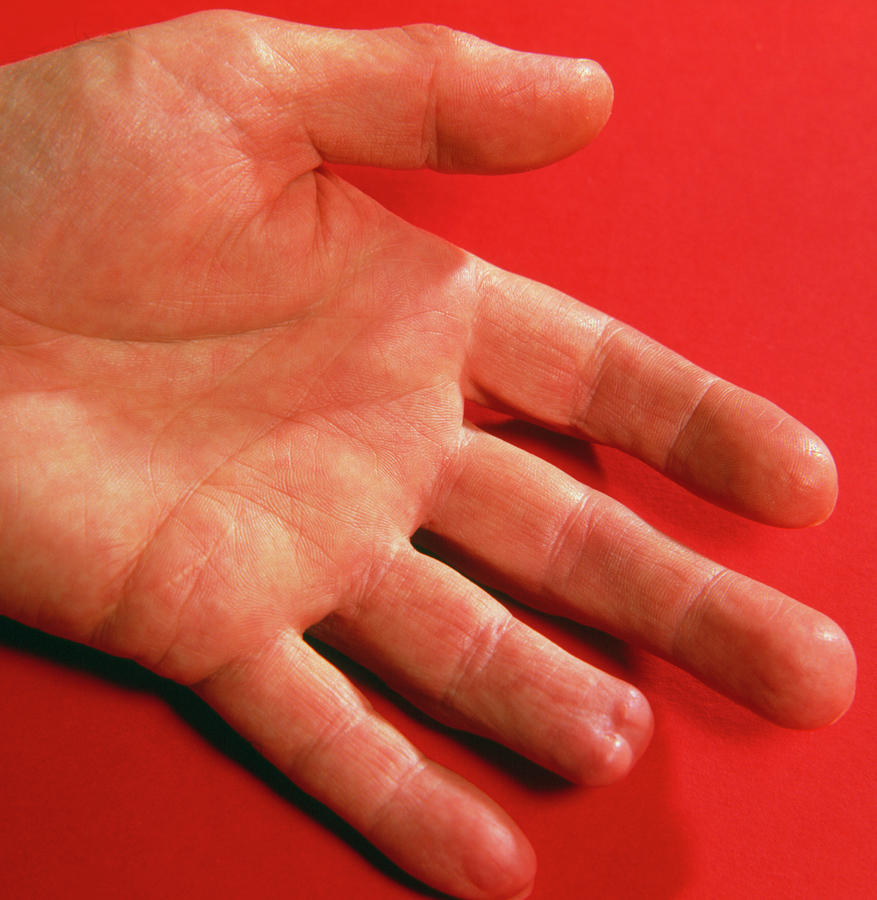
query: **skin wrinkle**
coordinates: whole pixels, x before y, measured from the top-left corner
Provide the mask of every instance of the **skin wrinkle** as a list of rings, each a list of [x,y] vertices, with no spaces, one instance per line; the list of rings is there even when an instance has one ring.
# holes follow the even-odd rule
[[[476,381],[472,374],[472,367],[477,355],[474,350],[477,335],[482,330],[481,325],[484,314],[484,307],[487,301],[487,285],[490,271],[479,258],[467,253],[464,264],[460,268],[461,275],[465,274],[462,280],[470,286],[466,293],[470,298],[468,323],[463,344],[462,362],[460,376],[461,390],[465,384],[475,385]]]
[[[676,455],[688,434],[689,429],[696,417],[701,411],[706,400],[714,390],[722,390],[722,396],[714,406],[708,419],[711,423],[718,414],[721,407],[723,398],[732,390],[731,386],[716,377],[711,377],[706,383],[700,395],[692,398],[690,408],[686,410],[678,427],[675,438],[669,446],[661,465],[662,471],[669,472],[680,470],[684,465],[683,459],[678,467],[674,464]]]
[[[580,323],[580,317],[589,320],[593,318],[594,311],[580,303],[575,306],[564,306],[560,313],[554,316],[555,326],[558,333],[568,334],[583,330]],[[565,342],[559,349],[565,362],[560,368],[561,372],[567,372],[571,375],[572,389],[569,394],[573,399],[573,404],[577,403],[576,399],[584,388],[586,383],[584,373],[580,371],[580,361],[575,349],[569,348]],[[564,427],[574,426],[575,421],[573,414],[577,406],[573,405],[573,411],[567,419],[560,423]],[[557,378],[557,371],[552,374]]]
[[[201,395],[196,397],[185,406],[179,409],[164,426],[156,437],[153,448],[157,446],[162,434],[177,420],[201,406],[206,405],[206,401],[219,393],[227,383],[234,381],[235,377],[245,368],[253,365],[260,354],[265,352],[268,347],[285,336],[279,333],[270,337],[234,368],[226,372],[222,379],[213,383],[210,388]],[[319,384],[337,359],[341,358],[349,347],[361,336],[361,332],[351,336],[347,345],[342,346],[325,364],[321,370],[313,372],[309,380],[311,385]],[[267,430],[260,432],[244,444],[240,445],[233,455],[242,453],[272,433],[274,429],[292,421],[287,416],[282,419],[275,414],[270,415],[275,420]],[[154,448],[147,467],[151,469],[151,461],[154,457]],[[219,465],[231,460],[231,455]],[[310,413],[316,412],[315,408],[309,408]],[[305,397],[311,392],[309,387]],[[301,408],[300,402],[296,407]]]
[[[287,671],[287,675],[291,681],[302,667],[305,656],[310,650],[301,639],[301,634],[285,623],[278,627],[274,633],[264,638],[261,644],[255,649],[248,648],[230,657],[217,665],[206,674],[190,682],[188,686],[194,691],[205,698],[212,686],[222,679],[229,681],[240,680],[245,676],[255,663],[272,654],[275,648],[284,645],[300,644],[302,648],[291,660],[288,654],[284,654],[284,665]],[[260,753],[264,751],[253,742]]]
[[[75,337],[78,338],[82,336],[77,332],[62,328],[56,325],[50,325],[41,321],[36,318],[27,316],[20,310],[14,309],[10,309],[4,306],[4,313],[11,315],[20,320],[43,329],[52,331],[59,335]],[[5,346],[1,349],[7,349]]]
[[[103,606],[102,612],[94,626],[89,631],[88,642],[99,649],[115,647],[116,642],[111,636],[117,627],[117,623],[123,611],[130,607],[132,594],[131,585],[139,574],[144,559],[154,541],[169,523],[174,516],[175,507],[160,524],[153,534],[148,537],[142,549],[132,554],[131,562],[120,570],[121,585],[118,591],[108,590],[108,595],[117,594],[118,599]],[[195,562],[181,570],[177,570],[165,584],[172,585],[188,575],[199,563]],[[188,524],[183,518],[176,522],[193,536],[195,544],[200,543],[198,535],[192,532]]]
[[[435,698],[440,709],[448,711],[453,716],[459,708],[456,698],[462,692],[467,692],[466,687],[476,682],[490,666],[493,659],[508,632],[515,627],[515,621],[511,615],[507,613],[503,615],[497,615],[480,624],[477,632],[468,636],[457,660],[455,674],[451,676],[442,694]]]
[[[255,647],[244,648],[193,684],[193,688],[210,703],[211,695],[233,686],[246,689],[266,678],[266,671],[282,671],[285,684],[294,684],[306,681],[310,673],[309,665],[316,655],[302,639],[300,634],[284,623]],[[276,762],[288,771],[294,769],[294,761],[283,759]],[[260,747],[260,752],[266,752],[266,747]],[[305,751],[307,747],[303,745],[301,749]],[[241,695],[247,696],[242,690]]]
[[[132,554],[132,560],[128,573],[124,578],[118,590],[118,600],[106,607],[103,623],[99,624],[94,633],[104,636],[111,628],[111,623],[119,616],[119,611],[129,605],[132,592],[132,586],[141,575],[152,548],[171,522],[180,518],[178,514],[207,481],[214,474],[231,460],[232,456],[227,456],[196,484],[183,491],[179,498],[169,506],[167,514],[160,519],[152,531],[146,538],[141,548],[137,548]]]
[[[572,397],[569,418],[569,424],[586,436],[595,436],[589,424],[592,409],[599,392],[601,383],[611,359],[612,344],[620,337],[627,334],[630,328],[608,317],[598,331],[594,344],[586,365],[588,374],[581,373],[576,383],[584,391],[587,385],[587,392],[580,395],[577,391]]]
[[[29,318],[20,311],[4,308],[3,313],[28,324],[53,333],[52,337],[42,338],[22,344],[11,345],[1,344],[0,350],[14,350],[20,347],[30,348],[49,347],[52,342],[70,338],[80,341],[97,341],[124,346],[140,347],[177,345],[188,346],[198,342],[214,342],[226,340],[230,335],[222,333],[205,333],[190,337],[167,337],[161,336],[139,337],[104,335],[88,335],[62,328],[54,324],[48,324]],[[302,316],[298,314],[291,319],[274,323],[274,322],[247,329],[235,331],[234,337],[254,336],[263,333],[278,330],[297,321]],[[249,290],[247,296],[262,296]],[[94,377],[100,377],[101,373],[97,371]]]
[[[245,240],[251,237],[255,229],[255,222],[267,222],[272,206],[278,203],[281,196],[297,182],[298,178],[287,180],[272,197],[261,196],[249,203],[250,209],[246,216],[241,213],[245,198],[234,204],[222,204],[236,209],[238,222],[234,229],[229,229],[220,242],[215,253],[210,260],[211,264],[220,270],[222,278],[218,279],[205,275],[204,282],[211,283],[218,280],[231,282],[235,281],[225,261],[241,254],[235,251],[246,252]],[[252,160],[246,156],[228,163],[223,169],[224,173],[236,168],[245,171],[251,168]],[[242,193],[243,179],[238,175],[228,179],[228,184],[236,189],[236,193]],[[198,243],[199,246],[213,244],[206,233]],[[246,289],[246,284],[242,280],[239,284],[241,294],[251,298]],[[215,229],[212,221],[209,225],[209,233]],[[219,227],[225,227],[224,217]],[[212,197],[209,202],[211,206],[214,201]]]
[[[619,737],[615,732],[617,725],[611,713],[605,712],[584,716],[581,710],[589,704],[594,709],[605,703],[607,691],[605,683],[601,684],[594,678],[589,678],[587,684],[582,684],[575,702],[566,705],[564,718],[554,723],[552,739],[546,741],[540,757],[534,760],[574,783],[585,784],[605,766],[606,738],[614,739]],[[562,671],[559,659],[546,666],[544,660],[540,663],[540,679],[543,684],[548,684],[567,675]],[[589,734],[591,739],[586,743],[580,738],[583,731]],[[583,742],[588,759],[582,763]],[[570,734],[577,736],[575,743],[569,738]]]
[[[576,613],[579,620],[607,630],[626,640],[638,630],[640,620],[645,617],[654,631],[659,631],[663,626],[662,610],[641,603],[636,578],[630,577],[640,569],[638,557],[645,548],[644,536],[658,536],[650,526],[608,497],[596,493],[600,499],[589,521],[590,531],[608,536],[599,558],[590,561],[592,568],[601,565],[609,576],[605,579],[597,578],[592,586],[588,577],[584,582],[597,596],[589,604],[582,604],[582,587],[570,587],[564,592],[552,591],[552,596],[566,608],[577,609],[577,604],[583,607]],[[583,577],[577,573],[579,558],[574,556],[569,581],[574,584]],[[619,596],[617,605],[606,601],[616,600],[616,591]],[[623,603],[625,593],[631,602]]]
[[[433,26],[428,40],[424,41],[421,36],[426,26],[403,26],[401,32],[409,39],[418,44],[418,49],[412,55],[417,65],[426,65],[425,87],[420,93],[423,104],[423,111],[417,117],[422,122],[419,158],[413,167],[439,170],[441,164],[442,144],[438,128],[439,117],[437,84],[440,75],[441,53],[435,50],[436,45],[440,40],[450,41],[450,35],[439,26]],[[425,48],[429,52],[425,59],[423,54]]]
[[[209,388],[178,409],[163,425],[152,441],[146,465],[147,471],[151,476],[158,445],[163,435],[167,433],[175,421],[179,421],[188,414],[194,413],[198,408],[206,406],[208,400],[218,395],[223,387],[234,380],[234,376],[251,364],[266,347],[283,336],[278,334],[270,337],[264,344],[254,350],[251,355],[225,374],[223,378],[211,384]],[[270,417],[274,420],[265,431],[239,445],[236,450],[232,451],[187,494],[190,495],[223,465],[230,461],[233,457],[242,453],[272,433],[273,430],[283,424],[277,415]],[[150,483],[153,496],[155,499],[154,479]],[[185,492],[180,499],[185,500],[186,496]]]
[[[244,362],[248,362],[252,360],[250,359],[248,360]]]
[[[358,621],[366,608],[378,594],[381,587],[394,568],[401,553],[410,547],[409,541],[402,539],[388,542],[383,553],[374,552],[371,564],[361,578],[352,579],[348,589],[339,595],[337,608],[328,614],[333,617],[340,617],[351,623]],[[310,627],[319,638],[320,633],[319,622]]]
[[[588,537],[599,514],[600,496],[595,492],[582,491],[580,496],[572,506],[565,520],[554,536],[546,558],[546,565],[539,582],[541,586],[540,590],[550,596],[561,597],[565,595],[575,569],[575,559],[578,553],[572,555],[572,560],[563,572],[557,573],[558,559],[565,554],[568,543],[574,536],[579,547],[587,542]]]
[[[379,589],[373,590],[360,620],[351,622],[346,616],[341,628],[330,626],[325,635],[338,649],[364,661],[391,685],[401,690],[417,703],[446,722],[452,722],[454,712],[438,703],[450,680],[445,671],[446,664],[455,659],[459,661],[459,649],[456,645],[457,635],[468,641],[472,635],[466,630],[469,619],[468,613],[460,622],[461,604],[466,603],[466,590],[455,591],[448,585],[438,585],[428,570],[428,565],[408,541],[399,546],[398,563],[392,567],[386,567],[386,573],[401,581],[401,588],[389,591],[382,581]],[[367,649],[364,660],[361,651],[357,654],[357,643],[370,648],[375,646],[375,629],[380,630],[388,615],[403,618],[411,623],[414,629],[413,645],[419,644],[425,634],[429,634],[436,645],[431,652],[435,660],[415,659],[412,667],[400,677],[398,666],[393,662],[386,663],[378,646],[376,654]],[[490,614],[492,607],[474,597],[467,611],[480,618]],[[420,604],[430,604],[430,624],[418,622]],[[438,666],[439,680],[436,671],[430,673],[434,663]],[[459,671],[459,663],[450,662],[454,669]],[[450,602],[440,603],[446,593]]]
[[[361,568],[351,568],[345,580],[347,584],[338,587],[334,600],[338,609],[343,597],[362,593],[371,578],[376,558],[380,555],[373,550],[370,554],[370,561],[365,567],[364,572]],[[308,504],[302,491],[294,495],[284,492],[284,496],[298,508],[303,504],[319,517],[335,519],[335,507],[322,508]],[[289,526],[288,533],[302,536],[305,532],[298,520],[287,519],[275,509],[266,505],[262,505],[266,512]],[[391,564],[402,544],[397,543],[386,559],[385,568]],[[332,548],[321,548],[325,562],[329,567],[333,558]],[[250,495],[241,493],[240,496],[248,502],[257,503]],[[354,520],[348,521],[338,518],[337,523],[347,525],[354,525]],[[229,492],[235,492],[233,483],[222,488]],[[245,460],[237,460],[236,464],[249,467]],[[334,528],[330,527],[326,533],[333,533]],[[267,482],[265,487],[271,487]],[[262,474],[261,470],[254,470]],[[392,543],[387,546],[394,547]]]
[[[482,330],[490,330],[502,336],[503,340],[492,342],[513,346],[525,339],[529,345],[534,339],[533,333],[522,334],[514,322],[507,319],[500,307],[492,317],[484,317],[484,306],[488,304],[501,306],[504,293],[503,276],[507,274],[473,256],[475,272],[481,271],[475,285],[477,325],[472,329],[472,340]],[[564,345],[550,347],[552,354],[560,351],[566,361],[566,365],[558,367],[552,357],[532,360],[533,353],[528,347],[528,365],[533,368],[543,365],[544,374],[553,380],[568,379],[572,387],[570,394],[574,401],[586,382],[584,374],[577,372],[578,357]],[[550,321],[553,333],[564,334],[577,330],[573,306],[545,311],[537,304],[533,309],[532,313]],[[490,397],[496,392],[484,390],[477,378],[469,378]],[[467,352],[467,358],[477,358],[470,342]],[[564,427],[575,422],[572,414],[563,421]],[[540,329],[534,329],[538,341],[542,336]]]
[[[318,254],[317,259],[333,263],[335,274],[331,281],[325,265],[321,267],[319,300],[299,312],[299,316],[306,315],[315,316],[332,304],[337,304],[344,293],[354,290],[358,280],[378,266],[391,240],[389,236],[384,240],[373,239],[368,246],[364,240],[358,240],[356,253],[351,256],[350,241],[345,242],[345,251],[341,260],[322,249],[337,242],[335,230],[330,233],[330,220],[338,215],[329,211],[329,194],[335,200],[343,200],[346,212],[360,227],[363,233],[367,232],[373,210],[370,205],[365,209],[357,206],[358,192],[349,187],[341,188],[334,174],[322,166],[312,171],[314,187],[314,235],[320,235],[322,253]]]
[[[326,214],[326,204],[324,193],[328,186],[328,181],[319,169],[315,168],[310,172],[300,177],[303,179],[309,176],[308,181],[312,188],[312,206],[315,211],[312,225],[309,252],[315,259],[323,259],[328,256],[327,249],[330,245],[327,235],[329,217]],[[272,215],[277,213],[281,197],[272,206]],[[340,294],[340,287],[336,286],[335,291],[331,294],[331,299],[336,299]],[[287,196],[294,183],[290,182],[286,187],[283,197]],[[324,298],[324,302],[320,306],[325,305],[329,298]],[[271,219],[270,214],[265,221]]]
[[[424,426],[412,421],[411,426],[412,431],[421,436],[426,443],[431,444],[441,454],[442,460],[439,471],[446,465],[445,460],[454,452],[446,447],[444,440],[436,437],[428,430]],[[413,397],[426,391],[433,393],[432,387],[428,387],[417,390],[409,391],[407,396]],[[445,393],[446,387],[455,386],[453,381],[448,385],[437,385],[438,393]],[[402,460],[397,457],[396,461],[398,469],[402,469]],[[426,515],[425,509],[423,515]]]
[[[165,663],[173,650],[177,647],[182,630],[180,626],[188,607],[192,602],[195,594],[201,586],[211,560],[220,546],[225,544],[230,534],[236,533],[235,516],[229,516],[228,526],[224,533],[218,535],[200,559],[189,567],[186,574],[195,573],[195,578],[188,585],[181,598],[177,599],[175,605],[175,620],[174,625],[171,629],[171,637],[163,653],[155,660],[148,663],[149,667],[158,672],[163,671]]]
[[[85,340],[94,339],[113,342],[121,345],[132,344],[142,345],[161,344],[187,344],[193,340],[220,340],[229,337],[228,332],[202,333],[185,337],[166,337],[159,335],[133,337],[128,335],[96,334],[86,334],[52,323],[45,322],[36,317],[26,315],[22,310],[5,308],[4,312],[24,322],[52,332],[59,336],[68,336]],[[253,335],[282,328],[297,321],[311,310],[299,310],[291,317],[244,329],[235,328],[234,337]],[[274,295],[246,290],[246,296],[251,299],[255,297],[270,297]],[[339,285],[336,292],[323,297],[323,302],[328,302],[342,290],[343,286]],[[232,297],[237,296],[223,291],[223,295]],[[212,291],[213,296],[220,296],[216,292]],[[31,345],[42,344],[41,340]]]
[[[378,456],[366,434],[360,435],[352,430],[346,429],[340,422],[336,421],[320,411],[315,409],[310,409],[300,418],[303,423],[312,428],[311,420],[316,419],[322,421],[326,430],[346,438],[356,445],[370,457],[372,471],[376,472],[381,469]],[[345,410],[350,414],[353,410]],[[319,433],[319,429],[313,429]]]
[[[320,70],[320,61],[318,55],[312,52],[309,61],[311,65],[299,65],[294,55],[285,53],[282,45],[274,45],[258,36],[269,58],[282,60],[289,72],[294,73],[292,79],[287,75],[283,80],[285,84],[294,83],[297,90],[282,98],[279,108],[284,109],[295,103],[300,103],[299,114],[294,117],[295,125],[305,137],[306,141],[318,158],[315,168],[326,159],[317,148],[317,141],[311,130],[309,119],[300,100],[309,99],[311,103],[319,103],[321,94],[330,86],[326,83],[325,73],[312,75],[311,68],[317,74]],[[313,40],[316,32],[325,33],[324,29],[301,26],[300,31],[301,38],[295,42],[295,51],[303,55],[307,53],[307,36]],[[244,28],[249,35],[259,28]]]
[[[285,91],[282,95],[275,90],[272,82],[295,84],[303,80],[303,74],[291,59],[272,47],[258,30],[248,28],[245,32],[252,48],[259,48],[253,55],[260,58],[260,71],[247,71],[242,67],[234,65],[231,59],[222,59],[221,64],[234,72],[248,88],[243,92],[249,95],[252,84],[259,87],[258,113],[253,117],[259,122],[259,129],[264,129],[265,117],[272,117],[271,109],[287,109],[298,114],[293,117],[287,115],[281,118],[285,126],[292,122],[303,124],[306,120],[296,105],[298,99],[295,92]],[[225,109],[230,121],[233,122],[242,138],[241,149],[249,156],[259,156],[256,152],[259,143],[239,111],[226,109],[220,97],[216,102]],[[263,74],[267,69],[266,60],[282,60],[285,68],[283,72],[271,71],[271,78],[260,78],[257,74]],[[312,141],[298,141],[313,150],[316,164],[319,158]],[[284,142],[293,143],[287,127],[284,131]],[[263,94],[271,98],[272,104],[264,104]],[[250,144],[250,150],[245,149],[245,142]]]
[[[148,61],[161,68],[162,72],[172,80],[178,87],[178,97],[181,107],[191,109],[191,99],[193,94],[201,100],[204,108],[210,114],[218,113],[220,118],[233,130],[244,135],[236,119],[227,108],[214,97],[202,90],[200,84],[194,85],[185,81],[178,72],[173,64],[169,65],[155,49],[145,47],[140,40],[133,39],[128,42],[129,47],[133,50],[144,54]],[[228,65],[228,61],[222,58],[221,65]],[[124,33],[114,36],[125,37]]]
[[[176,73],[173,71],[173,67],[169,67],[165,64],[164,69],[168,71],[170,75],[176,77]],[[242,160],[234,164],[236,165],[250,164],[246,160]],[[247,222],[241,224],[241,233],[247,228]]]
[[[363,727],[367,722],[368,715],[364,705],[367,701],[361,697],[357,697],[358,704],[355,710],[356,716],[351,716],[351,704],[345,703],[347,718],[337,716],[328,718],[320,732],[311,739],[296,755],[294,759],[289,762],[288,768],[293,771],[306,773],[312,765],[312,760],[327,756],[333,745]],[[314,765],[313,769],[319,769],[319,765]]]
[[[449,497],[456,492],[457,487],[466,473],[471,461],[470,454],[464,452],[478,432],[475,426],[465,421],[460,431],[457,445],[453,452],[447,454],[443,465],[434,481],[431,501],[425,509],[425,516],[420,526],[428,530],[431,524],[446,506]]]
[[[135,39],[124,40],[124,45],[133,53],[145,56],[148,65],[153,64],[161,68],[164,75],[168,77],[177,84],[179,104],[192,114],[192,86],[183,82],[173,66],[169,66],[157,55],[143,46]],[[230,114],[210,96],[199,89],[194,92],[203,101],[203,111],[212,123],[217,113],[232,131],[237,131],[236,123]],[[117,58],[115,69],[135,70],[136,65],[129,57]],[[248,160],[238,158],[228,165],[237,166],[246,164]],[[203,166],[203,160],[199,160],[199,174],[203,177],[206,171]],[[217,171],[227,171],[228,167],[224,166],[220,169],[217,164]],[[101,115],[99,128],[103,126],[105,119]],[[135,85],[130,84],[126,86],[130,91]],[[209,133],[214,134],[215,130],[211,128]],[[125,38],[124,34],[118,37]],[[135,86],[139,89],[140,85]]]
[[[394,774],[388,793],[377,806],[371,816],[369,821],[363,824],[361,831],[364,836],[368,837],[378,834],[383,823],[392,816],[397,799],[404,793],[409,791],[412,783],[420,777],[428,769],[428,763],[424,757],[418,755],[409,760],[407,768],[400,774]]]
[[[301,523],[290,515],[286,515],[275,506],[266,501],[259,500],[237,487],[236,482],[224,483],[212,481],[203,487],[216,488],[221,491],[220,497],[224,495],[236,496],[243,501],[259,508],[283,525],[288,526],[288,533],[304,541],[303,533],[305,529],[301,528]],[[320,518],[329,519],[332,523],[350,525],[350,521],[339,515],[339,510],[331,505],[324,508],[308,501],[303,492],[294,496],[283,490],[274,490],[289,502],[291,509],[299,509],[303,507]],[[332,562],[332,554],[328,548],[319,548],[327,564]],[[331,534],[333,528],[328,528],[324,533]]]
[[[675,622],[672,627],[672,633],[671,642],[667,651],[671,657],[683,655],[680,651],[680,647],[685,643],[693,641],[699,628],[706,606],[712,602],[716,591],[726,584],[725,593],[731,588],[729,582],[733,582],[733,573],[721,566],[716,566],[711,574],[707,576],[698,591],[684,603],[681,609],[675,613]]]
[[[262,508],[271,518],[289,526],[287,533],[298,536],[301,540],[299,547],[302,551],[305,543],[323,557],[324,563],[331,563],[332,553],[330,549],[317,547],[314,543],[304,541],[304,531],[296,520],[285,518],[277,509],[230,485],[221,485],[223,491],[215,497],[208,498],[204,494],[204,488],[217,486],[212,483],[205,483],[197,492],[211,500],[222,504],[223,498],[234,498],[235,506],[227,517],[228,524],[222,533],[215,537],[209,549],[183,570],[172,581],[164,583],[165,588],[195,572],[196,578],[190,585],[182,599],[174,604],[177,623],[168,647],[157,662],[149,661],[149,666],[158,672],[171,652],[179,643],[179,624],[182,620],[185,610],[204,578],[211,560],[220,549],[229,545],[231,537],[237,532],[243,506],[256,506]],[[300,506],[303,502],[313,512],[321,516],[327,515],[327,511],[311,506],[301,496],[294,498]],[[185,517],[177,514],[173,521],[190,531]],[[229,587],[234,594],[236,588],[232,583]],[[306,626],[296,630],[296,634],[305,630]],[[318,558],[312,553],[308,553],[312,560]],[[217,568],[216,575],[222,575]]]

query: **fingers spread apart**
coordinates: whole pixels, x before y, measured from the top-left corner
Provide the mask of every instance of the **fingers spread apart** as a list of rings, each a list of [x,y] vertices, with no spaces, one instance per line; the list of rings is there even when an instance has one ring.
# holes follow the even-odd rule
[[[795,527],[819,523],[833,511],[837,491],[836,472],[829,451],[817,436],[769,401],[718,379],[633,329],[552,289],[474,260],[472,282],[476,311],[464,389],[471,399],[556,429],[630,452],[706,499],[754,519],[776,525]]]
[[[472,427],[455,466],[448,470],[445,487],[425,527],[470,566],[479,578],[537,606],[608,631],[673,661],[732,698],[781,725],[808,728],[828,724],[840,716],[852,700],[856,674],[855,658],[845,635],[832,620],[773,589],[717,565],[652,529],[619,503],[584,486],[550,464]]]

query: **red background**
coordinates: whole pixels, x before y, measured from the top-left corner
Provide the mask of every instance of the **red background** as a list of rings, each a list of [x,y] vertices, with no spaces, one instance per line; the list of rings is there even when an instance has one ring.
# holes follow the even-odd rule
[[[824,610],[846,628],[860,657],[859,696],[846,718],[824,732],[793,733],[769,726],[649,655],[540,616],[526,616],[567,647],[635,682],[652,700],[658,723],[653,743],[632,776],[614,787],[577,789],[486,743],[457,736],[399,705],[363,673],[353,672],[379,709],[434,757],[492,793],[530,835],[541,864],[534,898],[873,897],[877,867],[875,749],[875,475],[875,306],[877,122],[877,4],[862,2],[611,2],[552,0],[438,2],[281,0],[246,4],[248,9],[317,24],[363,27],[436,20],[518,48],[598,58],[617,88],[614,117],[594,147],[545,171],[490,179],[349,169],[344,172],[395,211],[496,263],[555,285],[633,324],[702,365],[781,404],[824,436],[838,461],[842,493],[833,519],[817,529],[787,533],[747,522],[690,497],[643,467],[606,448],[584,449],[528,429],[504,426],[504,433],[631,505],[651,523],[719,560]],[[291,787],[191,695],[128,664],[1,622],[0,631],[0,894],[12,897],[195,897],[411,898],[424,895],[328,814]],[[200,8],[186,2],[90,0],[56,9],[45,0],[32,0],[4,13],[0,57],[6,62],[104,32],[147,23]]]

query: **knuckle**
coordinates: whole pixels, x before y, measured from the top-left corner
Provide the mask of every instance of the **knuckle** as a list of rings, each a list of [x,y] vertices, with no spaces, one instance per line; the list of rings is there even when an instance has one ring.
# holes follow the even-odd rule
[[[696,645],[708,618],[710,609],[717,599],[726,595],[740,576],[728,569],[717,565],[702,581],[691,597],[681,605],[672,626],[671,649],[671,656],[687,656],[687,648]]]
[[[721,407],[727,403],[734,389],[714,376],[708,376],[702,388],[691,403],[685,410],[676,426],[674,435],[669,443],[661,466],[662,470],[672,476],[683,472],[697,443],[694,437],[702,428],[706,410],[712,410],[708,418],[713,419]]]
[[[460,650],[452,675],[439,699],[439,706],[449,713],[459,713],[461,707],[466,705],[465,697],[471,693],[476,682],[483,677],[496,655],[500,645],[514,623],[510,614],[499,618],[492,618],[474,631]]]
[[[615,366],[619,345],[628,340],[631,329],[616,320],[607,317],[595,339],[593,349],[587,359],[582,362],[580,375],[577,381],[580,389],[573,394],[569,421],[573,427],[584,434],[598,436],[599,429],[594,427],[594,420],[601,407],[605,379]]]
[[[569,594],[578,564],[583,557],[585,547],[595,530],[610,512],[611,506],[608,498],[595,492],[583,492],[579,499],[572,505],[566,518],[554,534],[547,554],[542,583],[542,592],[551,596],[562,598]]]

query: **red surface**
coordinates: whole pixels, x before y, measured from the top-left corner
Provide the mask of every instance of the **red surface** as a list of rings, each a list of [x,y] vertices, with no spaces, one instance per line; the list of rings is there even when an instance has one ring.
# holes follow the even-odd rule
[[[593,148],[546,171],[491,179],[346,169],[346,173],[397,212],[500,264],[560,287],[630,322],[712,370],[780,403],[826,438],[838,462],[842,489],[836,515],[819,529],[782,533],[713,509],[610,450],[587,452],[528,430],[511,430],[514,438],[633,506],[645,519],[709,555],[824,610],[843,624],[860,655],[858,700],[843,721],[819,733],[792,733],[761,722],[662,662],[565,625],[532,616],[554,639],[636,683],[651,699],[658,722],[653,744],[633,774],[616,787],[575,789],[496,748],[451,734],[397,706],[370,681],[362,682],[378,708],[434,757],[490,792],[526,830],[541,860],[535,898],[622,897],[871,897],[877,861],[877,785],[874,773],[877,620],[873,603],[875,527],[875,261],[877,257],[877,7],[871,0],[831,3],[680,2],[465,2],[305,0],[247,4],[248,9],[319,24],[372,26],[423,20],[441,21],[511,46],[600,59],[615,80],[616,104],[612,121]],[[418,886],[394,874],[334,819],[296,792],[187,693],[122,663],[1,623],[0,636],[0,894],[10,897],[199,897],[407,898],[421,896]],[[181,1],[85,2],[56,9],[42,0],[5,11],[0,53],[5,62],[109,30],[143,24],[198,8]]]

